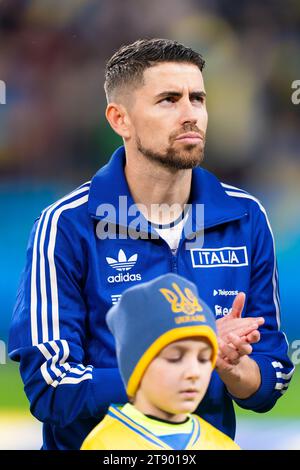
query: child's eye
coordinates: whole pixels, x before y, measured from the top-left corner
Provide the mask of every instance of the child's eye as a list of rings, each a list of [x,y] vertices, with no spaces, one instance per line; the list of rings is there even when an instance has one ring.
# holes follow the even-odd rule
[[[210,361],[210,358],[207,358],[202,357],[198,358],[198,361],[203,364],[204,364]]]
[[[167,362],[174,363],[179,362],[181,358],[182,357],[168,357],[170,358],[166,358]]]

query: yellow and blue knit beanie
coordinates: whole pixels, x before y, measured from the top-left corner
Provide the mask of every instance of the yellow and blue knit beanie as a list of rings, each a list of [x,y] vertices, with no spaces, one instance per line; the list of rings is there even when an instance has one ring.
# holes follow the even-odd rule
[[[210,341],[213,350],[212,363],[214,368],[218,349],[216,333],[215,317],[209,308],[199,297],[196,285],[177,274],[169,273],[148,282],[136,285],[124,291],[120,301],[109,310],[106,319],[109,328],[115,338],[117,358],[121,375],[125,385],[128,396],[133,397],[135,394],[144,373],[151,362],[164,347],[173,342],[183,338],[196,336],[205,337]]]

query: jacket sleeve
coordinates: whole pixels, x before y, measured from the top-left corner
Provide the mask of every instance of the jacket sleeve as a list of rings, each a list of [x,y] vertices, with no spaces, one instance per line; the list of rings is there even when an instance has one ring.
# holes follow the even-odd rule
[[[62,427],[67,425],[77,418],[102,417],[111,403],[125,403],[127,399],[125,391],[118,369],[95,368],[92,364],[86,364],[84,347],[86,334],[85,328],[87,313],[82,290],[83,274],[84,268],[76,253],[80,252],[74,231],[64,223],[61,216],[58,221],[54,217],[47,219],[47,209],[36,223],[31,234],[28,247],[26,264],[20,283],[10,331],[9,346],[10,358],[20,362],[20,371],[32,414],[41,421],[58,425]]]
[[[270,224],[265,210],[259,202],[255,209],[253,222],[253,238],[250,287],[244,316],[262,316],[265,320],[264,326],[260,327],[261,337],[260,341],[253,345],[252,359],[256,361],[260,369],[261,377],[261,384],[257,392],[247,399],[234,399],[244,409],[251,409],[257,412],[265,412],[271,409],[277,401],[287,389],[293,373],[294,368],[288,356],[288,343],[285,335],[280,329],[280,306],[278,280],[277,266],[274,240]]]

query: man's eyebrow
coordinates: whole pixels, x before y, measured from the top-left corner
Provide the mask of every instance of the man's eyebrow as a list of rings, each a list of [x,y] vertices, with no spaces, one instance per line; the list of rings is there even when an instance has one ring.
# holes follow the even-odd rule
[[[167,97],[181,97],[182,95],[182,93],[181,92],[173,91],[169,90],[171,91],[166,91],[162,92],[155,96],[156,99]],[[201,97],[206,97],[206,93],[203,91],[194,91],[188,94],[190,98]]]

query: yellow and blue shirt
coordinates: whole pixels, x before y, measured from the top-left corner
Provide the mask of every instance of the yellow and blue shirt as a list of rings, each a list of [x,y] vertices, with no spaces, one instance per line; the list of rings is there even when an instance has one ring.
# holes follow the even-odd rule
[[[124,407],[111,405],[106,416],[94,429],[87,437],[82,445],[81,450],[193,450],[239,450],[238,446],[234,441],[201,418],[195,415],[189,415],[187,421],[183,423],[169,423],[154,419],[146,416],[138,410],[132,404],[127,403]]]

